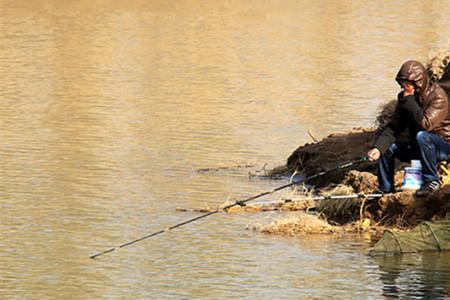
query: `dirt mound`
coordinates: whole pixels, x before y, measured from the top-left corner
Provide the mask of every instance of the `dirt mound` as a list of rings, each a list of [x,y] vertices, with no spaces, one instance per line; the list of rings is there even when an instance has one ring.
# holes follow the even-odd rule
[[[370,219],[372,224],[376,224],[384,226],[392,226],[400,228],[408,228],[416,225],[425,220],[435,220],[443,218],[450,210],[450,186],[447,186],[428,197],[419,197],[415,196],[414,191],[408,190],[391,194],[386,194],[377,199],[366,199],[363,197],[357,199],[335,200],[323,200],[317,203],[316,208],[327,220],[335,222],[339,224],[344,224],[367,218]],[[376,187],[376,176],[366,172],[350,171],[342,182],[338,187],[341,190],[345,188],[349,193],[367,193]],[[396,172],[396,186],[401,186],[403,176],[403,172]]]
[[[313,175],[322,171],[331,169],[348,162],[357,160],[366,155],[373,141],[375,134],[385,126],[392,115],[396,104],[396,100],[391,100],[379,107],[377,116],[374,122],[374,128],[354,128],[348,132],[331,134],[319,142],[305,144],[294,151],[288,158],[285,168],[280,167],[276,169],[272,170],[271,174],[275,176],[279,170],[284,172],[288,171],[293,172],[297,170],[307,176]],[[343,169],[330,173],[325,177],[321,177],[311,182],[314,186],[325,187],[334,183],[341,183],[345,175],[348,170]],[[375,173],[376,169],[376,163],[372,162],[366,162],[357,166],[354,170]],[[399,164],[398,169],[403,167]]]
[[[374,130],[369,129],[357,128],[348,133],[332,134],[321,141],[313,144],[307,144],[300,147],[291,154],[287,161],[288,169],[292,171],[297,170],[308,176],[318,173],[322,171],[332,169],[341,164],[359,159],[365,155],[373,139]],[[329,174],[325,177],[321,177],[311,182],[313,184],[317,186],[324,186],[333,183],[341,182],[345,174],[345,170],[339,170]],[[359,164],[358,170],[363,171],[375,171],[375,164],[370,162]]]
[[[330,225],[326,221],[311,215],[301,213],[293,216],[280,218],[267,225],[254,225],[252,229],[268,234],[281,234],[285,235],[296,236],[310,234],[336,234],[342,231],[339,227]]]

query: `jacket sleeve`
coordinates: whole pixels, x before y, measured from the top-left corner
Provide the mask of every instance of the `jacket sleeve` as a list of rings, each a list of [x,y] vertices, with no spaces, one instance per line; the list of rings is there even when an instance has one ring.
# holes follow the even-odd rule
[[[385,127],[381,128],[375,135],[374,140],[372,144],[372,148],[377,148],[382,153],[386,152],[390,145],[395,142],[395,141],[399,136],[405,129],[407,125],[405,118],[405,112],[403,108],[398,104],[397,105],[394,112],[390,120]]]
[[[427,131],[431,131],[440,124],[447,117],[448,113],[448,103],[447,96],[443,93],[432,92],[427,106],[423,108],[419,106],[415,99],[415,95],[410,95],[403,98],[402,93],[399,94],[398,99],[399,105],[412,116],[412,117],[423,129]]]
[[[450,90],[450,77],[449,79],[442,81],[441,81],[438,83],[440,87],[444,89],[445,92],[446,90],[447,94]]]
[[[442,94],[434,92],[430,100],[429,104],[423,111],[423,117],[419,124],[424,130],[429,131],[433,130],[436,127],[447,117],[448,113],[448,100],[445,94]]]
[[[415,121],[420,125],[424,117],[424,111],[419,105],[416,101],[416,100],[414,95],[410,95],[405,97],[404,98],[401,92],[398,97],[399,105],[412,116]]]

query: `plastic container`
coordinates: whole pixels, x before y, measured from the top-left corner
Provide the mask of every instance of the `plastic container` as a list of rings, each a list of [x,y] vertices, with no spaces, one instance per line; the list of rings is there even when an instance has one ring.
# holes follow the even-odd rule
[[[419,160],[411,160],[411,167],[414,168],[422,169],[421,161]]]
[[[422,176],[422,169],[420,160],[412,160],[411,163],[411,167],[406,167],[405,169],[404,178],[402,186],[403,189],[410,189],[415,190],[420,189],[423,183]]]

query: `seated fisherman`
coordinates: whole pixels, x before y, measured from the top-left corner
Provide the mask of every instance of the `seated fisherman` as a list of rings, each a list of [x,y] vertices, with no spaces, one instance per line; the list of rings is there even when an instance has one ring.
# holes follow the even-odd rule
[[[386,126],[378,132],[368,153],[369,160],[374,161],[379,159],[378,166],[378,187],[381,192],[394,192],[394,174],[395,170],[394,159],[398,158],[402,161],[408,161],[412,159],[420,159],[422,166],[423,185],[415,194],[419,196],[425,196],[439,189],[440,183],[437,171],[438,161],[445,159],[450,153],[450,114],[448,98],[444,90],[438,85],[430,82],[425,68],[419,61],[407,61],[401,67],[395,79],[403,89],[398,95],[398,99],[394,113]],[[404,130],[409,130],[409,140],[403,141],[397,139]]]

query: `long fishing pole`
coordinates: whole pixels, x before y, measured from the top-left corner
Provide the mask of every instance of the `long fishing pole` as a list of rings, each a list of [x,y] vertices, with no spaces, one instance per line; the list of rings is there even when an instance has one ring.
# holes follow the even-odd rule
[[[337,170],[347,168],[351,166],[356,165],[360,163],[368,161],[367,157],[362,157],[360,159],[343,164],[331,169],[323,171],[313,175],[306,177],[299,181],[289,183],[278,187],[273,189],[274,190],[264,192],[242,200],[237,201],[234,203],[218,209],[212,211],[169,227],[149,234],[128,242],[120,245],[95,254],[89,257],[93,259],[100,256],[114,251],[118,249],[126,247],[141,241],[158,235],[182,226],[207,217],[211,215],[215,214],[223,210],[229,209],[235,206],[243,206],[245,203],[256,199],[273,193],[295,185],[300,184],[327,174]]]
[[[320,196],[312,197],[309,199],[316,201],[321,200],[325,200],[352,199],[358,198],[369,199],[380,198],[384,196],[385,195],[381,193],[369,194],[359,193],[357,194],[342,195],[338,195]]]
[[[317,196],[311,197],[297,198],[294,200],[290,199],[286,199],[281,201],[277,201],[259,202],[253,203],[253,205],[266,205],[279,204],[294,203],[303,201],[308,200],[316,201],[323,200],[331,200],[354,199],[358,198],[363,199],[374,199],[383,197],[383,196],[387,194],[379,193],[370,194],[360,193],[352,193],[354,194],[333,195]]]

